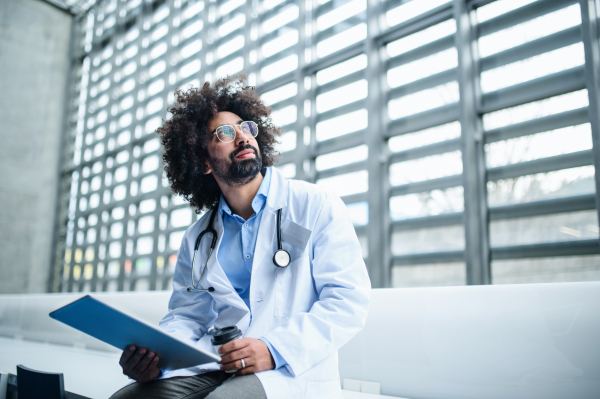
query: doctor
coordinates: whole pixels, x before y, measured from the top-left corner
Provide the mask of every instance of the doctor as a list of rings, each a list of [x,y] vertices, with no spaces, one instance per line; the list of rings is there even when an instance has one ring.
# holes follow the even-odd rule
[[[213,351],[211,330],[237,325],[244,336],[219,348],[220,362],[172,371],[161,371],[156,365],[160,355],[132,346],[125,349],[119,361],[124,373],[137,381],[116,393],[114,398],[342,398],[338,370],[337,350],[351,339],[364,325],[369,304],[370,284],[357,238],[343,202],[334,194],[313,184],[286,179],[273,167],[275,135],[281,132],[269,120],[270,109],[263,104],[254,89],[244,85],[244,76],[221,79],[212,88],[207,81],[202,88],[176,92],[176,102],[170,111],[173,115],[158,129],[164,148],[165,167],[173,192],[183,195],[197,210],[208,209],[203,217],[188,228],[181,244],[173,279],[173,290],[168,313],[159,325],[163,330],[207,351]],[[216,231],[216,241],[211,252],[212,233],[205,233],[195,252],[198,235],[212,228]],[[274,256],[280,249],[289,254],[289,259]]]

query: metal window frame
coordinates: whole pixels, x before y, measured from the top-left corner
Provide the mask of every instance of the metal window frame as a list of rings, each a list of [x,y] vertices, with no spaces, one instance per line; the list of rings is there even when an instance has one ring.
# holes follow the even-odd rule
[[[72,173],[79,172],[78,199],[82,182],[81,172],[99,160],[104,162],[100,192],[116,185],[105,186],[104,174],[124,165],[128,168],[127,188],[143,177],[130,175],[134,163],[140,164],[144,156],[134,157],[133,150],[156,137],[143,131],[146,122],[160,113],[136,119],[137,109],[197,77],[201,82],[208,73],[214,78],[218,66],[237,57],[243,57],[245,70],[261,94],[292,82],[298,83],[298,95],[273,105],[273,110],[294,104],[297,109],[297,120],[283,129],[296,132],[296,149],[281,154],[278,165],[294,164],[297,178],[311,182],[356,171],[368,170],[368,192],[341,197],[346,204],[368,202],[368,225],[354,227],[360,237],[368,237],[368,256],[365,260],[374,287],[391,287],[391,268],[443,262],[465,262],[467,284],[491,284],[491,261],[536,257],[599,254],[599,239],[507,247],[491,247],[488,233],[490,221],[570,212],[595,210],[600,215],[600,105],[598,101],[600,91],[599,0],[540,0],[479,24],[473,18],[474,10],[494,0],[453,0],[392,27],[385,25],[385,12],[407,2],[369,0],[365,11],[321,32],[317,28],[317,17],[335,9],[334,1],[319,6],[318,0],[295,2],[287,0],[267,11],[255,0],[249,1],[226,16],[217,16],[218,2],[205,2],[204,9],[186,22],[181,17],[192,1],[166,0],[170,15],[160,23],[170,26],[167,35],[159,40],[168,43],[167,52],[159,58],[166,61],[166,69],[151,80],[165,79],[165,88],[154,95],[141,98],[137,94],[146,71],[156,60],[140,65],[155,44],[143,47],[156,24],[144,29],[159,2],[143,0],[140,6],[130,11],[122,1],[117,4],[115,25],[94,40],[90,53],[82,52],[83,26],[86,14],[79,15],[73,31],[73,77],[78,76],[82,59],[99,54],[103,44],[112,43],[114,53],[111,62],[131,44],[116,49],[116,43],[128,27],[136,26],[141,34],[133,41],[139,48],[133,59],[138,66],[134,74],[113,83],[107,93],[127,79],[135,78],[134,104],[128,111],[109,112],[124,96],[110,99],[103,109],[108,112],[107,133],[102,140],[105,150],[101,157],[71,165],[77,111],[78,84],[72,84],[66,110],[71,116],[65,134],[63,178],[60,200],[61,209],[56,231],[56,259],[51,269],[48,291],[106,290],[112,280],[119,290],[134,289],[139,280],[147,280],[149,289],[167,289],[170,279],[168,258],[176,253],[168,244],[170,234],[184,230],[170,226],[171,212],[187,206],[163,200],[172,193],[161,184],[163,174],[160,168],[149,173],[158,179],[158,190],[100,206],[92,211],[77,209],[72,232],[74,242],[78,232],[77,219],[93,213],[98,214],[93,277],[90,281],[74,280],[72,260],[69,279],[63,280],[65,241],[68,228],[67,213]],[[510,205],[487,207],[487,185],[489,181],[594,164],[596,191],[592,194]],[[592,125],[593,148],[589,150],[494,168],[485,167],[485,146],[492,143],[588,122]],[[585,65],[487,93],[480,93],[479,73],[581,41],[584,45]],[[582,24],[479,59],[476,45],[479,38],[573,4],[581,6]],[[100,230],[109,228],[114,219],[100,216],[118,206],[125,206],[126,214],[121,223],[137,223],[141,215],[129,216],[128,207],[148,198],[156,200],[154,232],[143,234],[123,235],[120,239],[122,250],[119,277],[98,276],[98,253],[100,245],[108,246],[109,240],[100,244]],[[574,91],[588,89],[589,106],[485,131],[482,122],[484,114]],[[459,186],[464,188],[464,211],[402,220],[391,220],[389,205],[391,197]],[[456,225],[465,226],[465,246],[463,250],[397,255],[392,254],[391,241],[393,232]],[[458,150],[462,153],[463,173],[399,186],[390,186],[389,165]],[[453,81],[458,84],[461,101],[393,120],[387,115],[388,101]],[[458,67],[394,88],[388,87],[385,71],[449,48],[457,48]],[[462,128],[461,137],[393,153],[388,149],[389,138],[460,120]],[[299,17],[285,24],[282,30],[297,29],[298,43],[268,58],[261,56],[261,46],[280,35],[282,31],[262,32],[262,23],[291,5],[298,5]],[[456,33],[391,58],[384,52],[387,44],[450,19],[457,21]],[[316,141],[316,123],[360,109],[368,111],[368,128],[324,141]],[[317,96],[363,79],[368,80],[368,97],[323,113],[317,113],[316,102]],[[321,58],[317,58],[316,43],[360,23],[367,23],[367,38]],[[369,158],[339,167],[316,171],[316,157],[364,144],[368,146]],[[321,86],[316,85],[316,72],[362,54],[367,55],[368,67]],[[112,133],[108,127],[129,111],[134,120],[131,139],[127,145],[108,150],[110,140],[115,140],[120,129]],[[260,69],[293,54],[298,55],[298,68],[271,80],[264,82]],[[240,34],[245,37],[245,46],[219,61],[215,55],[210,65],[206,58],[217,51],[218,46]],[[126,243],[146,236],[153,237],[153,252],[147,255],[125,254]],[[246,17],[245,25],[222,37],[216,35],[215,24],[229,20],[240,13]],[[152,265],[148,276],[125,273],[124,262],[130,260],[134,269],[136,258],[151,257]],[[200,17],[204,23],[201,31],[173,45],[172,38]],[[194,59],[201,59],[201,70],[185,78],[179,78],[179,67]],[[180,48],[198,39],[202,39],[202,49],[184,60],[179,57]],[[106,160],[124,150],[131,154],[126,162],[106,169]],[[99,112],[90,110],[89,105],[100,97],[89,99],[84,120]],[[114,82],[115,74],[127,64],[127,60],[106,75]],[[96,12],[96,25],[104,4],[96,4],[89,12]],[[95,66],[90,67],[88,90],[92,86],[91,77],[104,63]],[[156,261],[161,255],[164,265],[161,272]],[[165,243],[165,251],[157,249],[159,240]],[[84,140],[82,153],[97,144],[86,145]],[[252,53],[256,51],[256,63],[250,63]],[[162,231],[159,226],[165,219],[168,225]],[[85,126],[84,136],[94,130]],[[142,135],[133,134],[135,124]],[[310,101],[310,113],[303,112]],[[109,259],[104,262],[107,271]]]

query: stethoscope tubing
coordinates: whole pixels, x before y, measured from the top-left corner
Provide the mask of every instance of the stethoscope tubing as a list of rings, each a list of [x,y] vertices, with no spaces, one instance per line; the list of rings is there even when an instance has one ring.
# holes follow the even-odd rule
[[[214,288],[210,287],[206,289],[198,288],[203,277],[208,267],[208,263],[211,257],[212,253],[216,246],[217,238],[217,232],[214,228],[214,219],[219,209],[215,208],[210,211],[212,211],[208,225],[199,235],[195,244],[194,253],[192,261],[191,276],[192,287],[187,288],[188,293],[193,290],[214,292]],[[198,280],[195,284],[194,280],[194,273],[195,259],[203,236],[208,233],[212,234],[213,236],[208,255]],[[277,267],[284,268],[289,265],[291,258],[289,253],[282,248],[281,227],[281,219],[282,209],[277,210],[277,239],[278,249],[273,257],[273,262]]]

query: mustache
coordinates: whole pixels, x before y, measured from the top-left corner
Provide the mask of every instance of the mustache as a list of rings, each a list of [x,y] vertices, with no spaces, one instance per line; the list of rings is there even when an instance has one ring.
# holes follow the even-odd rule
[[[230,156],[231,161],[233,162],[235,157],[241,152],[248,149],[252,149],[254,152],[257,158],[258,158],[258,150],[254,147],[249,144],[246,145],[241,147],[231,153]]]

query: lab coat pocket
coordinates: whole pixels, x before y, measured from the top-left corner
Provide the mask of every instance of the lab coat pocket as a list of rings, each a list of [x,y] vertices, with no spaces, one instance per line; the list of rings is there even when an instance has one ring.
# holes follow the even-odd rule
[[[309,382],[305,396],[305,398],[312,398],[327,399],[343,399],[340,385],[338,380],[332,380],[334,381],[314,382]]]
[[[308,257],[304,256],[292,262],[285,268],[277,268],[277,274],[275,292],[275,306],[274,317],[290,317],[299,312],[308,311],[309,304],[307,296],[307,287],[303,287],[303,275],[308,275],[310,281],[310,267]]]

